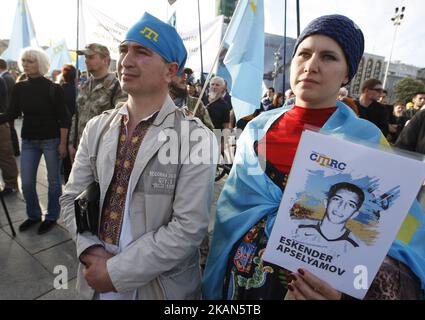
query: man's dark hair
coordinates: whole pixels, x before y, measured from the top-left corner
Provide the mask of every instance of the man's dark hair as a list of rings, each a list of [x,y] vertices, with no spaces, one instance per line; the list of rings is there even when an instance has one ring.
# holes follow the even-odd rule
[[[186,75],[186,83],[190,85],[194,85],[194,81],[193,70],[189,68],[185,67],[187,68],[184,68],[183,73],[187,74]]]
[[[193,74],[193,70],[187,67],[185,68],[184,68],[183,72],[188,75],[192,75]]]
[[[388,93],[388,91],[384,89],[383,92],[383,93],[387,95]]]
[[[377,79],[372,78],[367,80],[362,83],[361,91],[362,93],[367,89],[373,89],[377,84],[382,85],[382,83],[381,81]]]
[[[359,200],[357,204],[357,209],[359,209],[362,205],[364,201],[365,197],[363,190],[359,187],[353,184],[346,182],[340,182],[342,183],[338,183],[331,186],[327,194],[328,200],[328,201],[340,190],[347,190],[351,192],[356,193],[358,196]]]
[[[419,95],[425,95],[425,91],[418,91],[414,94],[413,98],[417,97]]]
[[[0,58],[0,69],[1,69],[3,70],[8,68],[8,66],[6,60]]]
[[[272,90],[272,92],[275,92],[275,89],[273,87],[269,87],[268,90]]]

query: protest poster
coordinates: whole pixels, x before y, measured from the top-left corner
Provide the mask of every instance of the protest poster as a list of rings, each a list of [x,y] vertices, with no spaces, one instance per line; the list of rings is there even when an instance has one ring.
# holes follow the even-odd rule
[[[305,130],[302,136],[268,244],[263,256],[264,261],[276,264],[295,273],[300,268],[305,268],[338,290],[359,299],[364,297],[399,230],[416,196],[425,177],[425,163],[416,159],[323,134]]]

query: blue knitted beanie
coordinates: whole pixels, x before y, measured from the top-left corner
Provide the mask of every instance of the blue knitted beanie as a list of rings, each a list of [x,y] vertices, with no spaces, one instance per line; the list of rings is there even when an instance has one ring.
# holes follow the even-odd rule
[[[292,57],[294,56],[299,45],[305,38],[315,34],[322,34],[330,37],[338,43],[344,52],[349,68],[349,72],[348,77],[350,82],[356,73],[358,65],[363,55],[364,49],[364,37],[362,32],[358,26],[350,19],[345,16],[336,14],[332,15],[328,15],[319,17],[314,20],[305,28],[296,41]]]

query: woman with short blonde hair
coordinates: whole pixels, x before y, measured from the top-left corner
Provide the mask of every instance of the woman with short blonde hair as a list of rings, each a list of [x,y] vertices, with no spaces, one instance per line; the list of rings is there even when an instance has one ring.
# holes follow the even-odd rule
[[[44,51],[38,48],[29,47],[22,50],[20,58],[18,62],[18,66],[21,72],[24,72],[23,62],[24,60],[28,60],[35,61],[37,64],[38,69],[38,73],[43,76],[47,74],[50,68],[50,64],[48,56]]]
[[[13,89],[9,107],[5,113],[0,115],[0,124],[12,121],[23,114],[23,123],[21,132],[22,142],[21,165],[22,190],[26,203],[27,219],[18,227],[21,232],[25,231],[36,225],[40,224],[37,234],[43,234],[47,232],[55,225],[60,213],[59,199],[62,189],[60,174],[60,159],[65,157],[67,148],[67,137],[70,124],[70,117],[65,104],[64,93],[61,87],[53,83],[43,76],[48,73],[50,65],[47,54],[39,48],[25,48],[22,52],[19,61],[19,66],[26,76],[26,80],[16,83]],[[47,169],[48,189],[48,213],[42,220],[42,213],[36,189],[37,172],[42,154],[44,157]]]

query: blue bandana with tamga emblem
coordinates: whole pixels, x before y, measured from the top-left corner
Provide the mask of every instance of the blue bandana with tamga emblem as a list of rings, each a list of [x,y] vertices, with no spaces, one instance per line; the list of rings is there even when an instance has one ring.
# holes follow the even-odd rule
[[[158,54],[168,63],[175,62],[178,64],[179,68],[177,75],[181,75],[187,59],[187,51],[180,36],[174,28],[146,12],[138,23],[129,29],[124,41],[134,41],[148,48]]]

